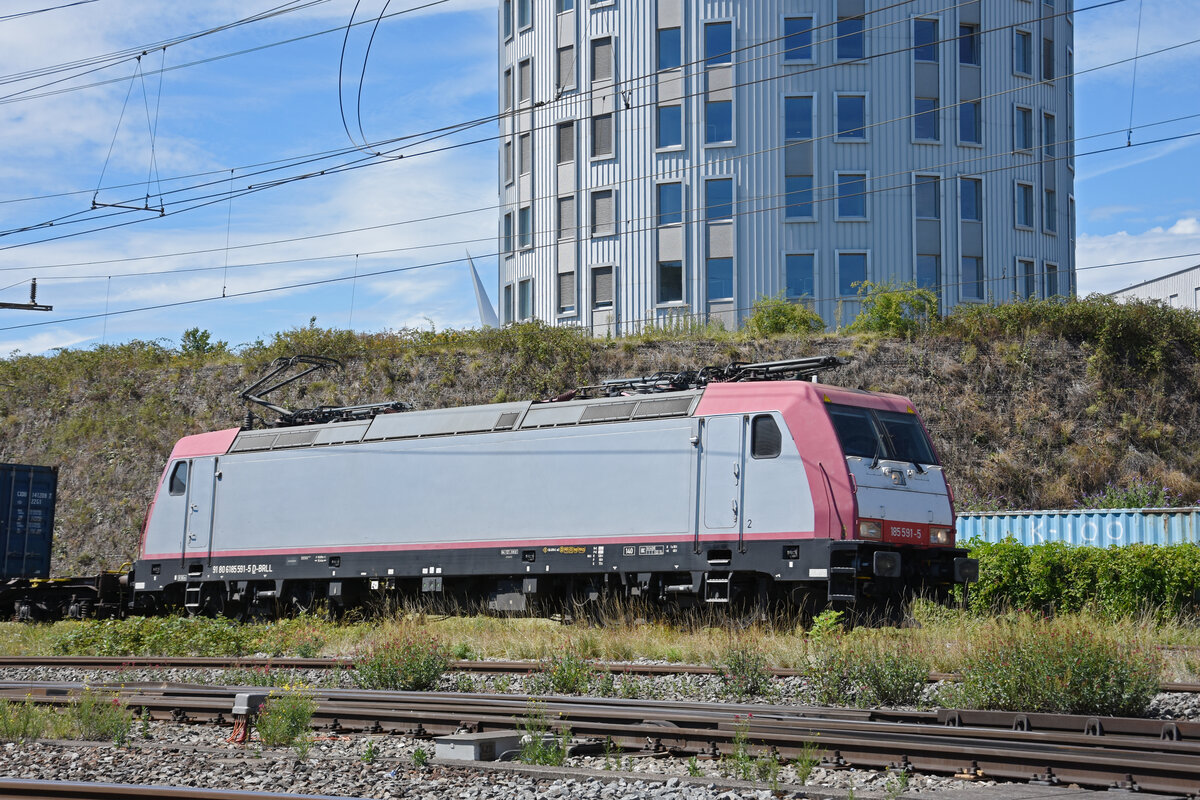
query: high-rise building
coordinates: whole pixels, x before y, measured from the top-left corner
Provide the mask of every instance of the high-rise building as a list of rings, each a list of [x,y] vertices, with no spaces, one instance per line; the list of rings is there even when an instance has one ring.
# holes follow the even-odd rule
[[[758,297],[780,295],[811,303],[830,326],[849,322],[858,313],[858,283],[913,283],[936,291],[942,307],[1071,294],[1074,288],[1073,0],[910,0],[500,0],[500,299],[504,321],[534,318],[619,334],[689,316],[737,326]]]

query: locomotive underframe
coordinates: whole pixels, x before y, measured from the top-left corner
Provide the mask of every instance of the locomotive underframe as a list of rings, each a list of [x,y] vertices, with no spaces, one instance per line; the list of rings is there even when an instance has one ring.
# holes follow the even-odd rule
[[[209,614],[253,611],[264,616],[310,610],[323,603],[335,611],[397,596],[474,603],[496,612],[519,612],[565,602],[577,604],[614,598],[638,598],[656,604],[686,607],[701,605],[755,605],[896,604],[921,593],[945,600],[954,584],[967,580],[973,563],[962,549],[914,547],[859,541],[802,540],[740,541],[736,539],[692,542],[611,543],[407,551],[336,552],[136,562],[132,581],[134,608],[149,610],[179,608]]]

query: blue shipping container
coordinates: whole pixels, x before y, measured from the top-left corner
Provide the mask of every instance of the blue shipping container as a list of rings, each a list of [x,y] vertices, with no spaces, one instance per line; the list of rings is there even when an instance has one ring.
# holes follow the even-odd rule
[[[1028,546],[1049,542],[1105,547],[1138,544],[1170,545],[1200,542],[1200,507],[1163,509],[1072,510],[978,513],[966,513],[958,516],[956,532],[960,543],[975,537],[990,542],[998,542],[1010,537]]]
[[[0,581],[15,578],[49,578],[57,483],[57,467],[0,464],[0,545],[4,546],[0,554]]]

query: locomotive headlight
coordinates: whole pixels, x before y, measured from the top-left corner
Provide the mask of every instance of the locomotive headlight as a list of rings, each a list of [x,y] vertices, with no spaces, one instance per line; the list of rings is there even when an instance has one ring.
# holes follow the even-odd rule
[[[949,528],[937,527],[931,527],[930,532],[930,545],[948,545],[952,543],[953,530]]]
[[[876,521],[860,521],[858,530],[859,538],[862,539],[881,540],[882,536],[882,526],[880,522]]]

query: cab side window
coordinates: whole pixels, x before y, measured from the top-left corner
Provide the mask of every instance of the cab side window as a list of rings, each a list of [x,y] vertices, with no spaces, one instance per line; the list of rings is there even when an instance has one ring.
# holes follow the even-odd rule
[[[188,461],[180,461],[175,466],[170,474],[169,483],[169,494],[173,496],[183,495],[186,491],[188,471]]]
[[[771,459],[780,456],[782,438],[780,429],[772,416],[768,415],[758,415],[753,418],[751,425],[751,445],[752,457],[756,459]]]

